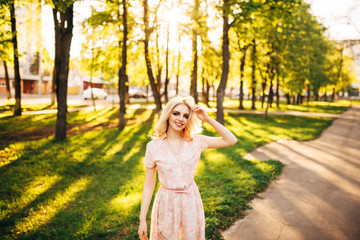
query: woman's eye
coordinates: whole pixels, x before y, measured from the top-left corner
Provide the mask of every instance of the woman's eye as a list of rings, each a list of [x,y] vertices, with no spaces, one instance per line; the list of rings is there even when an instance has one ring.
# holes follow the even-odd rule
[[[184,115],[184,116],[187,120],[189,117],[189,115]]]
[[[178,116],[180,114],[178,112],[174,112],[173,114],[174,116]]]

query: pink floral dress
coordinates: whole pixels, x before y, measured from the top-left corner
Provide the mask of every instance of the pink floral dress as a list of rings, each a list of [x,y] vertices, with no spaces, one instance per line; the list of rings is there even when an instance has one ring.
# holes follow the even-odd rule
[[[143,162],[148,168],[152,168],[156,166],[161,185],[156,195],[153,206],[151,217],[151,223],[150,240],[175,240],[179,239],[188,240],[201,240],[205,239],[205,220],[203,206],[200,194],[197,186],[194,181],[194,177],[201,153],[208,146],[203,141],[201,135],[195,135],[191,142],[183,141],[181,150],[178,154],[174,154],[169,147],[165,139],[156,139],[151,141],[147,144],[145,158]]]

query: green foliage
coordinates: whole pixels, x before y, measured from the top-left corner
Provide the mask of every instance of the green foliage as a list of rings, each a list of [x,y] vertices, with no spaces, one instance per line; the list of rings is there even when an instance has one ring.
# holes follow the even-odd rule
[[[0,60],[2,60],[11,63],[13,58],[12,37],[11,28],[10,17],[10,13],[9,8],[7,4],[9,3],[5,2],[4,2],[0,8]]]
[[[36,141],[20,142],[3,146],[0,151],[0,208],[2,209],[0,217],[0,235],[2,239],[96,239],[100,238],[113,239],[137,239],[138,216],[140,208],[142,189],[145,177],[145,168],[142,163],[146,145],[152,132],[154,112],[138,109],[128,114],[128,118],[142,119],[146,121],[129,125],[121,133],[116,129],[96,130],[69,137],[65,142],[58,142],[50,138]],[[265,121],[261,115],[228,114],[225,118],[227,126],[238,137],[238,143],[230,148],[205,151],[200,161],[195,179],[198,184],[205,208],[207,239],[221,239],[220,231],[228,227],[238,218],[244,216],[244,210],[249,208],[248,202],[267,187],[270,181],[279,175],[283,166],[279,161],[251,161],[243,159],[244,154],[267,142],[287,138],[301,140],[308,140],[317,137],[321,131],[331,123],[331,119],[282,116],[271,116]],[[77,116],[72,116],[72,122],[109,122],[117,112],[100,112],[77,112]],[[16,122],[22,122],[22,126],[36,119],[20,116],[7,123],[10,128]],[[204,135],[215,135],[214,129],[205,124]],[[49,114],[42,117],[53,117]]]

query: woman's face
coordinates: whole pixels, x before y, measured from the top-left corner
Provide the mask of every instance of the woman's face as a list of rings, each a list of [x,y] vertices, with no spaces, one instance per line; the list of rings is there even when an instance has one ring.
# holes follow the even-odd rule
[[[188,119],[190,115],[190,109],[184,104],[180,104],[173,108],[173,109],[168,120],[169,124],[169,128],[171,128],[176,131],[180,131],[184,129],[188,121]]]

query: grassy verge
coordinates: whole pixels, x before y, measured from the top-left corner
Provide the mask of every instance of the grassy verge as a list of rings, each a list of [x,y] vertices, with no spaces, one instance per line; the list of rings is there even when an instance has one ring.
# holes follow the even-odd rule
[[[21,105],[23,113],[24,112],[39,111],[44,110],[57,109],[57,103],[53,105],[42,103],[44,104],[23,104]],[[13,99],[9,100],[8,100],[6,104],[2,105],[0,105],[0,115],[3,116],[8,116],[12,115],[15,107],[15,100]],[[78,105],[72,104],[74,105],[68,105],[69,109],[70,108],[84,107],[86,105]]]
[[[46,127],[50,127],[55,126],[57,116],[55,112],[50,114],[44,114],[24,115],[15,117],[11,116],[0,118],[0,133],[3,131],[10,131],[33,130],[38,129]],[[106,107],[95,111],[91,110],[85,110],[70,112],[67,113],[67,122],[69,125],[84,124],[90,124],[95,125],[100,124],[105,125],[118,122],[118,108]],[[136,116],[146,110],[141,108],[136,109],[131,108],[127,109],[128,124],[140,123],[141,119]]]
[[[311,101],[308,103],[306,102],[302,104],[298,105],[291,105],[293,104],[288,105],[285,101],[280,101],[279,107],[276,107],[276,103],[273,104],[273,107],[268,109],[269,112],[274,111],[288,111],[305,112],[332,113],[336,114],[344,112],[350,105],[350,101],[344,100],[334,101],[336,102],[315,101]],[[239,101],[234,99],[230,100],[231,99],[224,101],[224,109],[238,109]],[[243,105],[246,110],[251,110],[251,100],[244,100]],[[257,101],[255,105],[257,110],[265,110],[266,104],[264,104],[264,108],[261,107],[261,102]],[[216,102],[212,101],[208,104],[213,108],[216,108]]]
[[[56,122],[56,113],[51,114],[24,115],[17,117],[10,116],[0,117],[0,133],[4,131],[10,131],[33,130],[41,128],[54,126]],[[93,125],[100,124],[106,124],[117,123],[118,119],[118,107],[108,107],[96,110],[97,111],[89,110],[85,110],[73,112],[69,112],[67,115],[67,120],[68,124],[84,124],[89,123]],[[271,111],[289,111],[312,112],[323,112],[339,114],[346,110],[350,105],[350,101],[337,101],[333,103],[329,102],[312,102],[301,105],[288,105],[281,101],[279,108],[274,107],[268,110]],[[145,111],[143,107],[148,107],[151,103],[132,102],[140,108],[127,108],[129,124],[138,123],[140,119],[136,117],[140,112]],[[224,109],[238,109],[238,100],[228,100],[224,102]],[[31,109],[31,111],[46,109],[46,104],[36,104],[34,105],[23,105],[25,109]],[[244,100],[244,107],[249,110],[251,105],[251,100]],[[261,102],[256,102],[256,106],[258,110],[265,110],[261,108]],[[216,102],[210,101],[210,108],[216,108]],[[7,109],[9,105],[2,105],[0,108],[0,114],[3,109]],[[77,106],[69,106],[69,108],[75,107]]]
[[[146,143],[150,140],[148,136],[152,131],[154,116],[152,110],[137,110],[127,117],[146,120],[141,124],[131,124],[122,133],[115,129],[92,131],[69,137],[66,142],[57,142],[52,139],[14,143],[0,150],[0,239],[137,239],[138,216],[141,202],[142,188],[145,176],[145,169],[142,162],[144,156]],[[237,144],[229,148],[205,151],[199,164],[195,180],[198,184],[205,208],[207,239],[221,239],[220,231],[230,226],[232,222],[243,215],[243,211],[248,208],[247,202],[266,188],[271,180],[279,175],[283,166],[279,161],[249,161],[242,158],[244,154],[267,142],[287,138],[301,140],[309,140],[319,135],[321,131],[331,123],[331,119],[321,118],[309,118],[290,116],[270,116],[265,122],[261,116],[249,114],[227,114],[226,124],[239,140]],[[98,121],[91,114],[79,113],[73,118],[82,121]],[[215,135],[214,131],[207,125],[204,125],[204,134]],[[103,121],[111,119],[103,114],[98,115],[104,117]],[[20,117],[18,122],[29,121]],[[27,123],[15,123],[25,125]]]

